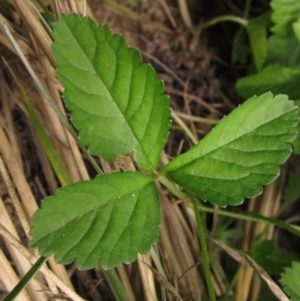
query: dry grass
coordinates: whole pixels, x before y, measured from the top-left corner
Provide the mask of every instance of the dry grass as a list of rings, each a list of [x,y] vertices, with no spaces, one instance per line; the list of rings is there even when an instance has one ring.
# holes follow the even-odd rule
[[[31,223],[30,218],[39,206],[41,199],[54,192],[64,183],[59,183],[29,117],[26,107],[26,100],[31,103],[54,147],[72,183],[92,177],[95,173],[45,97],[27,72],[7,37],[0,31],[0,53],[15,74],[15,80],[2,61],[0,72],[1,101],[0,130],[1,177],[0,228],[1,237],[0,264],[0,292],[3,297],[13,288],[38,258],[38,254],[28,247],[29,243],[28,231]],[[132,45],[142,49],[145,57],[157,67],[166,84],[166,91],[171,95],[174,123],[186,128],[185,133],[173,131],[162,158],[162,162],[188,148],[209,130],[218,118],[230,109],[231,103],[224,103],[225,94],[220,92],[220,82],[216,78],[212,62],[217,56],[202,44],[195,41],[189,9],[184,1],[168,3],[164,0],[156,1],[143,1],[134,12],[92,0],[93,11],[84,1],[55,1],[46,1],[54,13],[75,11],[83,12],[100,22],[105,22],[112,26],[114,31],[122,31]],[[159,290],[165,290],[168,300],[207,300],[207,294],[201,266],[202,259],[196,234],[195,219],[191,206],[184,201],[175,199],[163,187],[159,187],[162,211],[160,239],[155,249],[160,256],[158,260],[166,276],[159,274],[150,256],[139,256],[138,261],[130,265],[121,264],[116,268],[130,300],[162,300]],[[62,88],[55,75],[55,65],[51,53],[51,39],[29,0],[9,0],[0,4],[0,21],[7,25],[29,63],[60,109],[65,113],[61,98]],[[115,300],[99,266],[90,271],[79,271],[73,264],[66,267],[57,264],[52,257],[16,300]],[[234,286],[228,293],[240,301],[257,300],[262,272],[252,264],[235,257],[237,261],[242,262],[240,273]],[[269,186],[261,197],[248,202],[248,210],[258,212],[266,216],[273,216],[277,211],[280,202],[284,175],[273,184]],[[226,277],[221,262],[220,250],[224,249],[231,256],[235,256],[232,249],[216,242],[211,244],[213,282],[217,296],[226,295],[230,280]],[[244,238],[240,246],[245,251],[249,250],[258,236],[269,238],[274,237],[274,227],[265,228],[265,224],[247,222],[238,224]],[[99,158],[94,158],[105,172],[111,172],[116,165],[106,163]],[[177,39],[184,50],[179,54],[170,50],[170,44]],[[218,214],[216,209],[212,224],[217,223]],[[185,31],[180,30],[180,23],[184,24]],[[209,100],[204,102],[203,95]],[[142,23],[146,14],[146,22]]]

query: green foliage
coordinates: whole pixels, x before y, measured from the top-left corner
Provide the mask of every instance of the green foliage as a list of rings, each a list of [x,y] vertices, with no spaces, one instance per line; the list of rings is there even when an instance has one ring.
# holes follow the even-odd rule
[[[300,198],[300,189],[299,185],[300,181],[300,172],[297,172],[289,178],[287,185],[285,188],[284,193],[284,198],[287,203],[292,203],[296,201]]]
[[[265,282],[261,282],[261,285],[258,298],[257,297],[257,301],[278,301],[278,299],[271,291],[269,287]]]
[[[135,159],[142,169],[146,171],[153,171],[157,169],[161,151],[166,141],[168,134],[170,110],[168,97],[163,93],[164,85],[150,65],[142,63],[141,54],[136,50],[128,47],[124,38],[119,35],[113,35],[107,26],[98,26],[89,18],[83,18],[74,14],[69,16],[60,15],[60,21],[55,24],[53,51],[54,58],[58,64],[57,73],[60,80],[65,88],[64,99],[66,105],[72,114],[72,121],[76,128],[80,130],[79,137],[82,143],[88,147],[91,154],[103,156],[105,160],[114,160],[119,155],[128,155],[133,151]]]
[[[291,142],[296,135],[295,128],[298,122],[297,111],[292,102],[288,101],[286,96],[280,95],[274,97],[270,92],[258,97],[251,98],[225,118],[199,143],[193,148],[184,154],[177,157],[163,169],[173,180],[184,188],[194,193],[203,200],[207,200],[221,206],[242,204],[244,198],[254,197],[262,192],[262,185],[267,185],[277,177],[279,173],[278,165],[286,160],[292,149],[287,142]]]
[[[291,98],[296,100],[300,100],[300,91],[299,87],[300,77],[300,23],[299,19],[300,13],[300,4],[298,0],[273,0],[271,3],[272,10],[271,15],[271,19],[274,23],[271,29],[274,34],[269,37],[267,45],[263,40],[266,36],[266,31],[264,38],[262,29],[254,28],[252,33],[248,30],[250,42],[252,34],[255,38],[255,32],[257,32],[258,40],[260,36],[261,41],[251,48],[256,67],[262,65],[262,69],[257,68],[258,72],[239,79],[236,84],[237,91],[245,100],[255,94],[260,94],[270,91],[275,94],[281,93],[286,94]],[[293,144],[295,153],[300,154],[300,137],[298,137]],[[260,65],[258,65],[257,57],[260,58]],[[266,52],[265,61],[262,60]],[[253,21],[250,21],[248,26],[249,27]],[[264,25],[269,24],[265,22]]]
[[[262,70],[258,69],[258,73],[247,76],[238,80],[236,87],[239,94],[245,98],[251,97],[254,90],[258,94],[270,91],[275,94],[279,93],[283,93],[294,99],[300,99],[300,91],[298,88],[300,67],[300,44],[297,38],[297,23],[295,23],[299,15],[299,9],[300,5],[298,0],[272,0],[271,5],[272,9],[271,18],[274,23],[272,29],[273,35],[269,36],[268,43],[263,42],[263,35],[262,31],[253,30],[254,37],[256,31],[261,38],[261,43],[256,43],[255,47],[251,47],[255,59],[257,52],[264,54],[267,53],[264,61]],[[263,56],[261,55],[260,64],[263,60]],[[255,50],[256,46],[260,50]],[[257,58],[255,62],[257,67]],[[248,36],[251,37],[251,32]],[[266,26],[268,23],[264,23]],[[265,37],[266,39],[266,30]]]
[[[241,27],[235,35],[233,40],[232,51],[232,62],[234,63],[238,62],[242,63],[246,63],[247,61],[248,56],[250,53],[250,48],[247,44],[248,36],[247,37],[247,32],[245,28]]]
[[[300,299],[300,288],[299,284],[300,274],[300,262],[293,262],[291,268],[286,268],[284,273],[283,273],[281,278],[280,281],[283,286],[285,290],[291,297],[291,301],[299,301]]]
[[[82,269],[92,268],[100,263],[103,268],[108,269],[114,267],[121,261],[129,263],[136,259],[137,253],[146,254],[150,249],[151,244],[157,241],[158,235],[158,228],[160,221],[160,210],[158,196],[151,176],[142,175],[138,172],[129,172],[121,173],[117,172],[112,174],[103,175],[89,181],[83,181],[71,186],[67,186],[59,189],[56,195],[49,197],[43,201],[42,208],[33,215],[34,227],[30,233],[34,239],[32,246],[38,247],[41,254],[48,256],[54,253],[57,261],[66,265],[75,260],[78,267]]]
[[[293,23],[293,28],[295,35],[300,42],[300,18],[296,21],[298,22]]]
[[[300,133],[300,124],[298,124],[297,129],[298,134],[297,138],[293,141],[293,144],[292,142],[294,152],[298,155],[300,154],[300,135],[299,137]],[[295,103],[299,108],[300,105],[300,100],[296,100]],[[300,119],[300,111],[298,111],[298,116]]]
[[[300,67],[300,44],[298,39],[294,36],[284,37],[284,38],[274,35],[269,38],[268,42],[267,55],[265,63],[265,66],[280,66],[289,68],[294,69]]]
[[[263,240],[252,248],[249,253],[249,254],[257,263],[263,267],[263,268],[268,274],[276,276],[281,274],[286,266],[289,266],[295,258],[288,254],[283,254],[275,252],[275,242],[272,240]]]
[[[83,144],[87,146],[92,154],[102,156],[107,160],[115,160],[117,156],[132,155],[141,172],[119,172],[99,176],[92,180],[61,188],[55,195],[45,199],[40,210],[35,213],[31,233],[33,239],[32,246],[37,247],[42,255],[48,256],[54,253],[57,260],[62,263],[69,263],[75,260],[77,265],[82,269],[91,268],[99,263],[106,269],[114,267],[121,261],[128,263],[133,261],[138,253],[145,254],[158,237],[160,217],[159,201],[154,182],[158,180],[165,184],[176,194],[182,196],[182,192],[175,187],[175,182],[203,199],[222,206],[241,203],[245,197],[251,197],[260,193],[263,185],[270,183],[279,173],[278,165],[286,160],[291,150],[289,143],[294,139],[298,120],[297,109],[287,97],[282,95],[274,96],[270,93],[251,98],[225,118],[197,145],[165,166],[162,172],[158,169],[160,155],[168,134],[170,111],[168,97],[163,94],[163,84],[149,65],[142,63],[140,54],[135,50],[128,47],[123,37],[112,34],[106,26],[98,26],[90,19],[72,15],[62,15],[54,27],[54,37],[53,54],[58,64],[57,73],[64,87],[64,101],[71,113],[72,122],[79,131],[79,136]],[[202,230],[201,248],[205,250],[205,238]],[[205,272],[209,271],[209,265],[205,262],[206,268]],[[170,177],[174,182],[170,182],[165,176]],[[197,221],[199,230],[202,225]]]
[[[243,98],[247,99],[250,95],[257,94],[265,93],[266,91],[270,91],[275,94],[282,93],[287,94],[294,99],[300,99],[300,91],[299,87],[300,77],[300,69],[293,69],[280,66],[271,65],[268,66],[259,73],[242,78],[237,81],[236,88],[239,93]]]
[[[274,22],[274,26],[272,28],[273,33],[279,36],[286,36],[290,35],[292,23],[294,23],[300,16],[300,2],[297,0],[272,0],[270,4],[273,10],[272,17],[272,21]]]
[[[250,20],[246,26],[239,29],[235,36],[233,41],[232,52],[232,60],[234,63],[237,62],[246,63],[248,57],[250,53],[250,47],[251,49],[252,55],[256,70],[259,71],[262,69],[265,59],[267,55],[267,43],[268,45],[267,36],[267,30],[270,23],[270,13],[268,12],[254,19]]]
[[[269,23],[270,15],[271,14],[267,13],[263,15],[262,15],[257,18],[250,21],[246,28],[248,33],[252,53],[257,71],[261,70],[267,54],[267,27]]]

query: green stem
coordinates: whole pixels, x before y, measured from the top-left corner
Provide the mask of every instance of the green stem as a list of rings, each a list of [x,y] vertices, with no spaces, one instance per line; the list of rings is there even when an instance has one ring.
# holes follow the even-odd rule
[[[206,118],[194,116],[189,114],[184,113],[174,110],[172,110],[172,113],[186,120],[193,121],[201,123],[216,125],[217,124],[221,121],[219,120]]]
[[[194,137],[194,135],[181,119],[174,112],[172,112],[171,115],[172,119],[179,125],[180,125],[186,134],[190,139],[194,145],[197,144],[198,140]]]
[[[207,22],[203,24],[199,24],[198,30],[202,30],[205,28],[207,28],[221,22],[228,21],[234,22],[239,24],[245,27],[248,25],[248,20],[247,20],[243,18],[231,15],[224,15],[226,16],[221,16],[214,18]]]
[[[15,300],[15,299],[25,288],[29,282],[35,275],[40,269],[46,261],[47,261],[48,257],[43,257],[42,255],[30,269],[22,278],[20,281],[14,288],[5,298],[3,301],[10,301]]]
[[[247,19],[249,15],[250,8],[252,0],[246,0],[245,9],[244,14],[244,18]]]
[[[46,16],[49,21],[54,22],[55,22],[55,17],[54,15],[48,8],[45,4],[44,1],[40,0],[38,0],[36,1],[43,10],[44,15]],[[43,24],[45,24],[44,21]],[[34,6],[33,3],[32,5]]]
[[[182,199],[189,199],[189,196],[178,188],[177,186],[164,175],[160,175],[157,180],[159,181],[165,186],[175,195],[179,198]]]
[[[276,225],[276,226],[286,230],[295,235],[300,236],[300,229],[299,227],[295,225],[291,225],[283,221],[279,220],[275,218],[266,217],[262,215],[258,214],[254,212],[249,212],[239,213],[227,211],[219,209],[218,214],[219,215],[230,217],[234,219],[247,220],[247,221],[260,222]],[[214,209],[200,204],[199,202],[198,204],[198,209],[202,211],[210,213],[214,213]]]
[[[114,295],[117,301],[130,301],[118,276],[115,270],[113,269],[109,270],[102,270],[103,273]]]
[[[210,268],[210,262],[208,254],[206,239],[205,229],[199,210],[198,202],[196,198],[191,194],[186,193],[182,191],[171,181],[164,175],[162,175],[157,179],[165,186],[175,195],[181,199],[188,199],[192,202],[196,219],[198,235],[202,252],[203,258],[203,266],[204,274],[206,282],[210,301],[216,301],[216,299],[212,280]]]
[[[130,16],[132,16],[136,18],[141,18],[140,15],[134,12],[125,6],[122,5],[112,0],[104,0],[104,2],[108,3],[108,4],[124,13]]]
[[[210,301],[216,301],[216,298],[213,285],[211,273],[210,268],[210,263],[207,246],[205,229],[201,215],[201,214],[198,209],[198,201],[191,193],[190,195],[190,200],[192,201],[194,209],[196,219],[198,236],[199,239],[202,252],[203,260],[203,268],[207,286],[209,298]]]

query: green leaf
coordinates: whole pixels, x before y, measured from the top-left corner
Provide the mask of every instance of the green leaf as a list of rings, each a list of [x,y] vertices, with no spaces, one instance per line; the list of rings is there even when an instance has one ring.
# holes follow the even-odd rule
[[[299,185],[300,181],[300,172],[297,172],[289,178],[287,185],[284,190],[284,200],[288,203],[292,203],[296,201],[300,198],[300,189]]]
[[[295,258],[295,257],[289,254],[285,254],[279,253],[275,251],[275,240],[263,240],[257,244],[249,251],[249,255],[260,265],[262,266],[265,271],[269,274],[274,276],[279,275],[283,272],[284,268],[290,265]]]
[[[275,24],[272,28],[273,33],[279,36],[285,36],[289,35],[292,31],[292,23],[296,21],[300,15],[300,1],[298,0],[272,0],[270,4],[273,10],[273,12],[271,18],[272,20]]]
[[[234,63],[238,62],[245,63],[250,52],[250,49],[248,45],[248,41],[246,31],[244,27],[241,27],[237,32],[233,40],[232,53],[232,62]]]
[[[299,42],[300,40],[300,18],[298,18],[297,22],[293,23],[293,29],[296,36]]]
[[[223,119],[206,137],[190,150],[171,161],[163,170],[177,183],[185,189],[194,193],[202,199],[224,207],[229,204],[234,205],[242,203],[244,198],[254,197],[262,192],[262,185],[266,185],[273,181],[279,174],[278,164],[283,163],[291,153],[291,147],[289,143],[293,140],[296,134],[295,128],[298,122],[297,107],[283,95],[273,96],[270,92],[258,97],[254,96],[236,109],[227,117]]]
[[[267,57],[265,62],[265,66],[272,65],[278,65],[291,68],[291,69],[300,68],[300,43],[294,35],[287,37],[281,37],[274,35],[269,38],[268,43]]]
[[[33,216],[33,227],[30,234],[33,238],[32,246],[38,248],[41,255],[48,256],[54,253],[56,260],[60,263],[67,264],[75,260],[78,267],[82,269],[94,268],[98,263],[105,269],[113,268],[121,261],[129,263],[136,259],[138,253],[145,254],[150,250],[151,244],[157,242],[160,219],[160,207],[157,193],[152,177],[143,175],[138,172],[125,172],[102,175],[92,180],[80,182],[72,186],[66,186],[58,190],[56,194],[45,199],[42,203],[42,207]]]
[[[269,287],[266,283],[265,281],[261,281],[260,286],[259,295],[257,297],[256,301],[278,301],[278,299],[272,292]]]
[[[57,73],[59,78],[65,89],[64,98],[66,105],[71,112],[72,122],[80,132],[79,137],[83,144],[87,146],[92,155],[102,155],[105,160],[113,160],[119,155],[128,155],[133,151],[135,159],[142,169],[153,172],[157,170],[160,154],[168,136],[169,120],[170,115],[169,98],[163,93],[164,87],[163,82],[156,76],[155,72],[151,66],[142,62],[140,53],[136,50],[128,47],[124,38],[119,35],[113,35],[107,26],[98,26],[89,18],[82,18],[77,15],[73,14],[67,16],[62,14],[54,27],[54,34],[53,55],[58,64]]]
[[[297,128],[297,132],[298,132],[297,136],[293,142],[292,144],[294,153],[300,155],[300,124],[298,124]],[[295,103],[296,106],[300,107],[300,100],[296,100]],[[300,119],[300,111],[298,111],[298,116]]]
[[[284,273],[281,278],[280,281],[283,286],[285,291],[291,296],[291,301],[300,301],[300,288],[299,284],[300,274],[300,262],[293,262],[291,268],[286,268]]]
[[[270,91],[274,94],[278,94],[283,93],[288,95],[292,99],[300,99],[300,91],[299,87],[300,77],[300,69],[293,69],[277,66],[270,65],[257,74],[247,76],[238,80],[236,84],[236,88],[239,95],[246,99],[256,94],[261,94]]]
[[[256,68],[259,72],[261,70],[267,53],[267,27],[269,23],[270,15],[270,13],[266,13],[250,21],[247,26],[247,30],[249,37],[252,53],[254,60]]]

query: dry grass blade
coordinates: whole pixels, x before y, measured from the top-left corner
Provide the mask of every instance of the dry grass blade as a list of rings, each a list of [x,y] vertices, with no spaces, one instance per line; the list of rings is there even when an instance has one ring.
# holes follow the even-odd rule
[[[35,255],[34,255],[15,238],[7,229],[0,224],[0,234],[6,238],[12,246],[14,246],[18,251],[21,254],[33,264],[35,263],[37,259]],[[43,273],[46,278],[48,278],[48,281],[52,281],[58,287],[68,296],[73,300],[76,301],[83,301],[83,299],[76,294],[73,290],[62,281],[52,272],[47,268],[43,266],[40,271]],[[37,300],[47,300],[43,298],[43,294],[40,294]],[[35,292],[39,292],[42,293],[43,289],[40,290]]]
[[[244,265],[250,265],[261,277],[266,283],[275,296],[281,301],[289,301],[289,300],[282,290],[280,288],[270,276],[266,273],[264,269],[253,260],[250,256],[246,254],[243,256],[241,255],[232,248],[226,245],[222,242],[220,240],[214,239],[213,238],[213,242],[221,248],[228,254],[237,261],[243,264]]]
[[[159,0],[160,3],[165,12],[168,17],[169,20],[173,27],[174,28],[178,27],[177,26],[176,22],[170,10],[170,9],[165,1],[166,0]]]
[[[6,238],[3,239],[5,246],[6,252],[9,256],[13,262],[15,266],[20,277],[24,276],[31,267],[31,263],[25,258],[21,256],[17,247],[14,247],[10,240]],[[0,222],[1,220],[0,226],[5,225],[6,231],[9,231],[13,237],[15,237],[20,240],[18,232],[21,232],[17,228],[17,223],[16,219],[12,220],[2,199],[0,201]],[[28,284],[25,294],[29,295],[31,299],[29,300],[46,300],[43,295],[38,292],[44,288],[35,279]],[[15,283],[6,283],[6,288],[9,292],[17,283],[17,279],[12,275],[14,279]],[[1,273],[1,280],[5,282],[6,273]]]
[[[57,188],[57,183],[53,175],[53,171],[49,167],[49,163],[39,142],[26,118],[26,112],[15,88],[7,73],[1,78],[1,102],[6,110],[1,112],[0,137],[1,141],[0,152],[17,191],[25,211],[24,216],[31,217],[38,207],[34,194],[42,198],[49,194],[49,190],[53,193]],[[13,24],[11,20],[1,18],[11,30],[23,54],[29,59],[32,66],[43,81],[62,108],[60,96],[61,87],[57,83],[53,66],[53,59],[50,50],[51,40],[34,12],[27,1],[15,1],[11,3],[18,11],[22,11],[18,24]],[[33,103],[43,123],[66,166],[71,167],[70,174],[74,182],[89,177],[77,146],[61,124],[53,110],[39,91],[32,88],[33,84],[23,67],[13,54],[15,50],[1,31],[0,42],[10,50],[2,53],[10,63],[15,73],[21,81],[20,85],[26,88],[26,93],[30,94]],[[11,243],[6,243],[6,250],[13,259],[21,277],[31,268],[31,263],[24,261],[22,256],[15,252],[15,248],[11,248]],[[52,258],[48,260],[52,269],[64,282],[65,288],[73,288],[65,268],[59,265],[58,266]],[[30,282],[28,288],[31,300],[44,300],[45,286],[41,287],[36,280]],[[15,224],[15,221],[9,222],[15,218],[11,211],[5,218],[2,214],[0,221],[3,225]],[[30,35],[20,36],[18,26],[22,26],[22,22],[26,23],[28,30],[35,33]],[[47,281],[50,295],[56,295],[60,293],[49,277]],[[43,178],[36,174],[38,170],[32,168],[32,164],[41,164],[44,173]],[[28,234],[29,225],[25,231],[19,227],[12,232],[15,237],[19,232]],[[16,122],[21,122],[26,125],[21,130],[24,137],[20,136],[20,127],[18,130]],[[6,205],[1,212],[6,212],[5,208],[9,203],[5,200]],[[11,192],[11,199],[17,199]],[[17,112],[18,118],[12,117]],[[44,182],[46,178],[47,184],[46,188]],[[34,40],[27,40],[29,36]],[[74,156],[79,157],[76,161]],[[32,169],[35,174],[32,176]],[[39,279],[44,282],[43,278]]]
[[[168,292],[174,297],[175,297],[175,300],[182,301],[181,297],[176,290],[161,274],[156,270],[150,266],[146,263],[145,263],[152,272],[153,273],[155,278],[166,290]]]
[[[149,256],[145,255],[147,256],[138,255],[138,256],[137,260],[141,277],[142,282],[143,284],[145,300],[148,301],[158,301],[155,289],[155,285],[153,275],[147,267],[151,262]]]
[[[49,36],[44,27],[43,27],[38,19],[38,17],[32,8],[32,7],[29,3],[29,1],[17,0],[11,0],[14,7],[17,11],[23,21],[25,22],[28,29],[33,35],[35,40],[41,48],[43,52],[47,57],[47,58],[52,64],[54,67],[55,63],[53,57],[52,57],[50,45],[51,45],[51,40]]]
[[[10,262],[9,261],[5,256],[2,250],[0,248],[0,269],[1,271],[5,271],[5,275],[0,278],[5,287],[8,291],[11,291],[17,284],[20,280],[13,269]],[[27,291],[23,290],[19,296],[14,300],[18,301],[30,301],[30,297]]]
[[[183,0],[178,0],[178,3],[180,10],[181,15],[183,20],[185,24],[188,28],[192,28],[193,25],[190,14],[187,4],[187,2]]]
[[[178,285],[181,297],[184,299],[188,296],[193,296],[194,300],[201,300],[204,286],[196,268],[195,262],[197,262],[200,255],[197,247],[197,243],[194,238],[184,219],[182,218],[182,214],[177,206],[178,205],[172,205],[166,196],[163,190],[160,194],[162,203],[162,222],[160,238],[160,242],[167,255],[164,265],[170,268],[171,270],[166,269],[166,273],[169,279],[175,278],[176,282],[183,275],[184,275]],[[195,268],[190,269],[191,265]],[[185,273],[188,269],[189,273]]]
[[[262,215],[268,217],[273,217],[278,210],[280,201],[284,175],[282,175],[267,187],[262,195],[254,199],[250,200],[248,207],[248,211],[253,211],[257,212]],[[255,274],[253,269],[247,266],[244,266],[241,271],[236,285],[236,295],[238,300],[247,300],[249,295],[254,296],[259,294],[260,286],[259,279],[255,278]],[[268,239],[272,239],[274,232],[274,226],[266,227],[264,223],[255,223],[248,221],[245,224],[244,236],[243,237],[242,247],[243,251],[249,251],[255,244],[257,240]]]
[[[0,156],[0,172],[5,185],[15,210],[20,221],[23,229],[26,235],[28,234],[30,229],[29,222],[23,210],[20,202],[18,198],[15,190],[9,177],[7,170],[4,165],[1,155]]]

